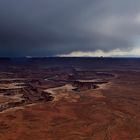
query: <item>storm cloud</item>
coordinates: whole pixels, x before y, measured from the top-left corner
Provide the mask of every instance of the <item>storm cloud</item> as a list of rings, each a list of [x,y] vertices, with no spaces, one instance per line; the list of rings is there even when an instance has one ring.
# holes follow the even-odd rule
[[[135,52],[134,49],[138,49],[140,46],[140,1],[138,0],[83,0],[0,0],[0,56],[69,56],[69,54],[74,54],[77,52],[82,52],[79,54],[87,53],[94,56],[94,52],[98,52],[99,50],[104,53],[110,54],[111,51],[118,50],[124,52],[129,52],[125,55],[133,54],[130,51]]]

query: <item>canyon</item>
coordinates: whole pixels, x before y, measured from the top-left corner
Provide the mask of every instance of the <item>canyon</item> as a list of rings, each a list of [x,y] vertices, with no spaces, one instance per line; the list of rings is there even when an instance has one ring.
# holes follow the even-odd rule
[[[10,60],[0,60],[5,65],[0,65],[0,139],[5,140],[56,140],[135,140],[140,140],[140,90],[140,70],[139,65],[140,61],[136,59],[132,60],[120,59],[122,60],[114,59],[116,60],[100,58],[96,59],[92,58],[87,59],[65,58],[59,60],[54,58],[50,59],[30,59],[23,63],[23,61],[17,63]]]

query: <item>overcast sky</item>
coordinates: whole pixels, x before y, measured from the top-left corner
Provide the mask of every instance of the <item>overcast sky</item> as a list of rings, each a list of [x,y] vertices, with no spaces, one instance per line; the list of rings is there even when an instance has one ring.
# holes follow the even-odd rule
[[[0,56],[101,56],[140,56],[140,0],[0,0]]]

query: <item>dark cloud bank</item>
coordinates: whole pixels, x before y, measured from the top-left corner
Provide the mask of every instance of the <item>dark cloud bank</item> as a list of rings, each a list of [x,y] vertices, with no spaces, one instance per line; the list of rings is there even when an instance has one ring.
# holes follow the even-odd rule
[[[0,56],[54,56],[60,54],[67,54],[78,51],[85,52],[93,52],[97,50],[110,51],[117,49],[124,51],[140,46],[140,1],[138,0],[72,0],[0,0]]]

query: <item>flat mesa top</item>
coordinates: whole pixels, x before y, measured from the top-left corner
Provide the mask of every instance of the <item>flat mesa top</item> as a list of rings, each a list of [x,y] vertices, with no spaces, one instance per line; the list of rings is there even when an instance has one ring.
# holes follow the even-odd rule
[[[101,79],[95,79],[93,80],[76,80],[77,82],[86,83],[99,82],[101,82]]]

